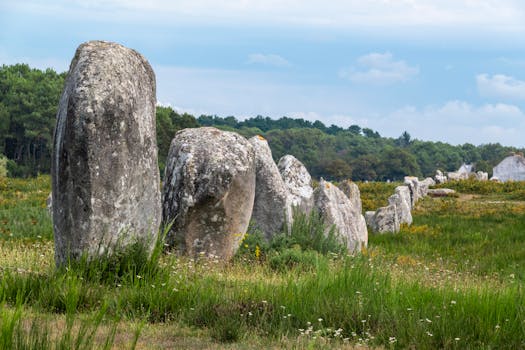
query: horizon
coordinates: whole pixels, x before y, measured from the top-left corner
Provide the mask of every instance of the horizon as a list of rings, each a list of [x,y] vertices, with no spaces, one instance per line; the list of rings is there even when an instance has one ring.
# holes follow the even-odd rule
[[[78,45],[88,40],[105,40],[117,42],[138,51],[146,57],[156,73],[158,103],[195,116],[202,115],[233,116],[239,120],[260,116],[278,119],[284,116],[332,124],[345,128],[354,124],[377,131],[384,137],[398,138],[405,130],[416,140],[447,142],[454,145],[499,143],[506,146],[525,147],[525,44],[521,39],[525,33],[525,5],[513,0],[441,1],[438,7],[431,0],[408,1],[332,1],[329,6],[316,0],[210,2],[206,0],[150,1],[146,4],[139,1],[54,1],[30,0],[22,2],[7,0],[0,4],[0,21],[4,24],[0,39],[0,64],[26,63],[35,68],[52,68],[59,72],[66,71]]]

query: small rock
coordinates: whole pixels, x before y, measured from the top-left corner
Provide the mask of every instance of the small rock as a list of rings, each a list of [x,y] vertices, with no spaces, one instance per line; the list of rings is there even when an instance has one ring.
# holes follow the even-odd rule
[[[428,191],[428,195],[432,197],[445,197],[456,193],[456,191],[452,189],[444,188],[441,188],[437,189],[429,189]]]

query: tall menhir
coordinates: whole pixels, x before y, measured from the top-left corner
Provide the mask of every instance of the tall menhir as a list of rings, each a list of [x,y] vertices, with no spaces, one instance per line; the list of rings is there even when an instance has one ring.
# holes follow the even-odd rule
[[[58,111],[52,159],[53,218],[55,246],[55,258],[57,265],[63,265],[70,259],[77,259],[85,254],[89,258],[108,254],[137,242],[154,245],[160,223],[160,196],[156,141],[155,114],[156,97],[154,72],[144,57],[137,52],[115,43],[100,41],[90,41],[79,46],[71,63]]]

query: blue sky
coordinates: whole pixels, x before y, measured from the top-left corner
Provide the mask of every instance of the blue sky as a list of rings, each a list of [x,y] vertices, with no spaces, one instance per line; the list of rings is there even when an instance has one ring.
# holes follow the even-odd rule
[[[59,71],[66,71],[77,45],[89,40],[114,40],[139,51],[149,60],[157,75],[157,96],[159,103],[198,115],[202,114],[233,115],[240,119],[260,115],[278,118],[282,116],[299,117],[347,127],[353,124],[374,129],[384,136],[397,137],[406,129],[414,138],[462,144],[467,142],[477,144],[496,142],[521,147],[525,147],[525,2],[512,0],[331,0],[263,0],[200,0],[148,1],[100,0],[84,1],[0,0],[0,64],[23,62],[39,68],[51,67]]]

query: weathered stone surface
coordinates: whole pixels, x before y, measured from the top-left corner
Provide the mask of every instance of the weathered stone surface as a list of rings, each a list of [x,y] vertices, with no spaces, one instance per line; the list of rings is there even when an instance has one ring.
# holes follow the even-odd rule
[[[463,163],[460,167],[456,172],[449,172],[447,173],[449,181],[450,180],[464,180],[468,179],[471,173],[472,173],[473,165]]]
[[[487,172],[477,171],[476,174],[476,179],[479,181],[488,181],[488,174]]]
[[[411,225],[413,219],[411,213],[411,200],[410,191],[408,186],[399,186],[395,188],[395,193],[389,199],[389,206],[395,206],[395,212],[398,219],[399,224],[404,224]]]
[[[157,236],[160,220],[160,196],[155,123],[155,77],[152,69],[144,57],[135,51],[114,43],[98,41],[93,41],[80,45],[71,63],[58,111],[52,159],[53,217],[56,262],[60,265],[83,254],[92,257],[103,254],[109,254],[116,249],[129,245],[139,240],[153,244]]]
[[[338,188],[329,182],[325,181],[321,179],[319,185],[314,192],[314,203],[315,207],[320,213],[327,225],[335,225],[337,231],[342,239],[347,245],[349,252],[354,253],[360,252],[361,248],[366,247],[368,240],[368,234],[365,220],[362,214],[352,204],[349,198]]]
[[[163,193],[163,224],[173,223],[167,235],[167,244],[178,248],[181,253],[186,253],[191,256],[202,255],[217,257],[227,260],[234,255],[247,229],[252,212],[255,194],[255,159],[253,147],[246,139],[236,133],[223,131],[210,127],[192,129],[185,129],[177,133],[172,141],[168,155]]]
[[[428,191],[428,195],[432,197],[445,197],[456,193],[455,190],[444,188],[440,188],[438,189],[429,189]]]
[[[310,212],[313,206],[313,189],[311,186],[311,177],[304,165],[292,155],[285,155],[278,161],[278,168],[282,178],[289,193],[291,205],[297,207],[302,211],[307,213]]]
[[[353,208],[355,208],[356,212],[361,213],[362,213],[362,204],[360,196],[360,191],[357,185],[353,182],[349,180],[345,180],[341,182],[340,182],[338,186],[341,191],[349,198]]]
[[[417,202],[420,198],[419,181],[417,177],[410,176],[406,176],[404,179],[404,184],[408,186],[410,192],[411,198],[411,208],[414,208]]]
[[[444,175],[442,171],[438,169],[437,171],[436,169],[436,175],[434,176],[435,182],[439,184],[446,183],[447,181],[447,176]]]
[[[434,186],[436,184],[434,180],[432,178],[428,177],[421,181],[419,181],[419,189],[418,187],[419,193],[419,198],[422,198],[426,196],[429,188],[430,186]]]
[[[402,224],[412,225],[411,204],[411,194],[409,186],[399,186],[395,188],[395,193],[389,197],[387,206],[379,208],[376,212],[366,212],[366,222],[373,231],[379,233],[384,233],[389,232],[394,233],[399,231],[401,223]],[[413,179],[409,180],[413,183]]]
[[[255,197],[251,219],[252,219],[257,227],[264,233],[267,240],[271,239],[273,235],[282,231],[284,224],[289,225],[292,221],[292,210],[288,191],[280,174],[277,166],[273,160],[271,151],[266,140],[261,136],[254,136],[248,140],[253,146],[255,154],[256,183],[255,188]]]
[[[369,225],[373,232],[380,233],[388,233],[386,232],[394,233],[399,231],[400,225],[396,211],[396,207],[393,205],[387,205],[389,206],[379,208],[370,219]]]
[[[503,159],[498,165],[493,168],[493,177],[497,179],[502,182],[511,181],[525,181],[525,158],[520,154],[514,154]]]
[[[375,211],[366,211],[364,215],[365,221],[367,225],[367,226],[372,228],[374,224],[373,223],[373,218],[375,214]]]

